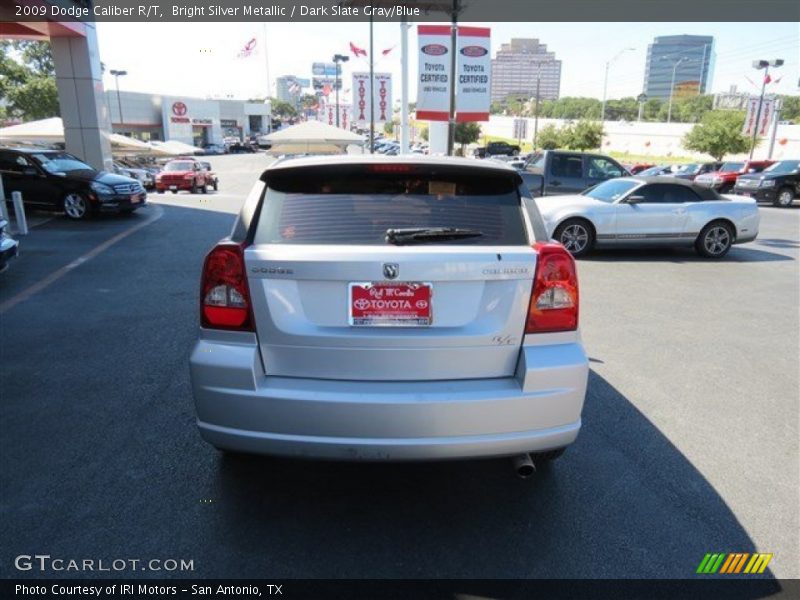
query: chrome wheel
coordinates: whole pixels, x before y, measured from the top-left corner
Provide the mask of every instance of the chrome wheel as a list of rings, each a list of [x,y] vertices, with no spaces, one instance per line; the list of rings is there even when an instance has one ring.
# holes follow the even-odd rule
[[[787,207],[791,205],[794,199],[792,190],[786,189],[780,192],[778,196],[778,202],[779,206],[783,207]]]
[[[589,242],[589,233],[583,225],[575,223],[566,227],[562,232],[559,240],[570,253],[574,254],[579,253],[586,249]]]
[[[726,252],[731,243],[731,238],[730,234],[726,228],[722,226],[714,226],[709,229],[706,234],[703,241],[704,246],[709,255],[715,256]]]
[[[65,196],[63,204],[64,204],[64,211],[69,218],[76,219],[81,219],[85,217],[88,211],[88,205],[85,199],[79,193],[71,193]]]

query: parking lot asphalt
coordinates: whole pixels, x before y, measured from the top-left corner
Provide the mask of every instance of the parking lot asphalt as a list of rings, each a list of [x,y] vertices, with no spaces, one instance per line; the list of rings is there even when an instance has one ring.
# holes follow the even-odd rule
[[[81,225],[54,218],[21,239],[21,256],[0,279],[0,304],[160,210],[163,214],[0,314],[0,577],[42,576],[13,569],[15,555],[41,553],[64,558],[193,559],[193,577],[384,577],[389,578],[692,577],[705,552],[773,552],[769,576],[799,578],[798,345],[800,290],[800,209],[761,208],[761,234],[755,242],[734,248],[723,262],[701,260],[688,250],[607,251],[579,262],[582,332],[592,368],[581,436],[561,459],[526,482],[515,478],[509,460],[411,464],[352,464],[222,456],[199,439],[188,379],[188,355],[196,337],[199,275],[204,253],[231,228],[236,210],[267,160],[263,155],[211,157],[221,180],[218,195],[150,195],[152,206],[129,217],[107,217]],[[182,573],[149,572],[116,574],[152,577]],[[49,573],[44,576],[81,576],[75,573]]]

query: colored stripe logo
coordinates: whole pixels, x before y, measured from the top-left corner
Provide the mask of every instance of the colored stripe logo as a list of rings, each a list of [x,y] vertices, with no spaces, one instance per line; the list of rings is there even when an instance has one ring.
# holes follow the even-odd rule
[[[760,574],[764,572],[772,558],[774,554],[768,553],[707,553],[697,568],[696,573],[701,574]]]

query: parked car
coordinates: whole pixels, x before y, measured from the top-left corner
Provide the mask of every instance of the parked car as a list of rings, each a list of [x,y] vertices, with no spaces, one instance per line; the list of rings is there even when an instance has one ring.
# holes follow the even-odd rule
[[[579,195],[536,199],[536,203],[544,220],[549,235],[561,243],[576,257],[585,256],[595,247],[645,245],[693,246],[700,255],[709,258],[722,258],[732,245],[753,241],[758,234],[759,218],[757,204],[752,200],[721,196],[712,189],[670,177],[648,177],[634,176],[605,182]]]
[[[218,191],[218,178],[216,174],[213,170],[210,163],[205,161],[199,161],[203,168],[206,172],[206,180],[209,186],[210,184],[214,191]]]
[[[200,192],[207,193],[207,188],[211,183],[205,170],[199,161],[190,157],[185,157],[168,161],[161,172],[156,177],[156,189],[159,194],[169,191],[176,193],[181,190],[186,190],[193,194]]]
[[[229,146],[228,150],[230,154],[255,153],[258,147],[252,145],[248,143],[234,143]]]
[[[759,173],[775,161],[736,161],[723,163],[719,170],[712,173],[707,173],[699,175],[694,179],[695,183],[716,189],[719,193],[730,193],[734,188],[736,182],[739,176],[745,174]]]
[[[758,202],[770,202],[779,207],[790,207],[796,197],[800,197],[800,160],[783,160],[770,165],[762,173],[740,175],[734,188],[735,193],[751,197]]]
[[[673,168],[672,176],[676,178],[692,181],[698,176],[703,174],[715,172],[719,170],[723,163],[718,161],[713,162],[699,163],[691,163],[679,165],[674,170]]]
[[[262,174],[242,208],[231,235],[207,255],[202,274],[200,338],[190,355],[191,377],[200,434],[219,450],[352,460],[441,459],[534,454],[534,460],[555,458],[578,436],[589,368],[578,330],[578,283],[574,260],[561,245],[548,243],[544,226],[516,171],[495,163],[453,158],[363,156],[277,160]],[[523,218],[523,205],[528,207],[530,220]]]
[[[548,150],[532,155],[521,171],[523,180],[534,197],[550,195],[568,194],[580,192],[596,184],[609,179],[628,175],[627,171],[615,160],[605,155],[568,151]]]
[[[636,175],[644,177],[666,175],[664,176],[669,176],[677,169],[677,165],[657,165],[641,171]]]
[[[145,190],[151,190],[155,188],[155,176],[149,171],[145,169],[131,167],[115,161],[113,164],[113,171],[118,174],[126,176],[137,180],[141,183]]]
[[[0,168],[6,193],[17,191],[22,193],[23,201],[26,206],[64,211],[68,218],[76,220],[86,219],[98,212],[111,210],[126,213],[132,212],[147,204],[147,193],[139,181],[126,176],[104,171],[98,171],[74,156],[62,151],[31,148],[15,148],[11,149],[0,149]]]
[[[489,142],[485,147],[478,147],[473,150],[473,154],[475,157],[482,158],[493,156],[502,155],[515,156],[519,154],[521,150],[519,145],[515,145],[502,141],[497,141],[493,142]]]
[[[657,165],[650,163],[635,163],[633,164],[627,164],[623,165],[630,174],[635,175],[640,173]]]
[[[223,144],[216,144],[210,143],[203,146],[204,154],[207,155],[219,155],[226,154],[228,151],[227,147]]]
[[[18,255],[18,242],[7,232],[8,222],[7,220],[0,218],[0,272],[4,271],[8,268],[10,261]]]

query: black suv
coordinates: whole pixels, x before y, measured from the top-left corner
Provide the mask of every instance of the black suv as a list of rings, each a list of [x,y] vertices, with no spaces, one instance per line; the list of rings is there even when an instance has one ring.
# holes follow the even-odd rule
[[[7,197],[16,190],[22,193],[23,203],[27,206],[63,211],[69,219],[85,219],[102,210],[116,210],[129,213],[145,205],[147,197],[146,191],[136,179],[112,173],[96,170],[68,153],[58,150],[16,149],[0,149],[0,171]]]
[[[749,196],[760,202],[772,202],[775,206],[784,207],[790,207],[796,197],[800,196],[800,160],[782,160],[771,165],[759,173],[745,174],[738,177],[734,189],[734,193]]]

